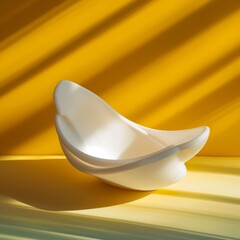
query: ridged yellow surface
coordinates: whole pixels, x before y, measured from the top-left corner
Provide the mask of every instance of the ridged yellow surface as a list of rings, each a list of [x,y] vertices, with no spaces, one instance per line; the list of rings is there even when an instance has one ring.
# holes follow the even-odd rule
[[[185,0],[178,1],[172,0],[121,0],[116,1],[108,0],[51,0],[45,1],[35,0],[11,1],[0,1],[0,110],[0,239],[131,239],[240,239],[240,140],[240,24],[240,0],[203,0],[199,1]],[[99,95],[121,114],[135,122],[147,126],[160,129],[182,129],[205,125],[211,128],[210,139],[199,155],[187,163],[188,173],[185,179],[167,188],[151,192],[135,192],[112,187],[73,168],[64,157],[58,141],[54,125],[55,110],[52,95],[54,88],[59,81],[65,79],[71,80],[78,83]]]

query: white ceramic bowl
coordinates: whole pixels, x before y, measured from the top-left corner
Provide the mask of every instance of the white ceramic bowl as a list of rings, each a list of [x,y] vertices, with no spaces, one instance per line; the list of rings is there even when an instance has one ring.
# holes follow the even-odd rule
[[[209,133],[209,127],[200,127],[192,129],[172,131],[166,131],[147,128],[139,125],[128,120],[112,109],[109,105],[96,95],[88,90],[72,82],[64,80],[59,83],[54,92],[54,100],[56,105],[57,111],[55,123],[60,142],[67,159],[76,167],[80,170],[97,177],[110,184],[126,188],[141,190],[152,190],[167,186],[183,178],[186,173],[184,162],[191,158],[200,151],[208,139]]]

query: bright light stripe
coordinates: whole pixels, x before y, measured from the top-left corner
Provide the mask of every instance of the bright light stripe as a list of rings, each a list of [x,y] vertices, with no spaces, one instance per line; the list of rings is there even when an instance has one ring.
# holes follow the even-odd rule
[[[30,160],[28,161],[35,160],[44,160],[65,159],[67,158],[63,155],[0,155],[0,161],[9,161],[13,160],[11,161],[18,160]]]
[[[223,174],[213,173],[190,171],[188,171],[187,176],[182,180],[168,187],[167,189],[178,191],[185,191],[195,193],[201,193],[217,195],[222,196],[226,196],[240,199],[240,174],[239,176]],[[161,192],[161,190],[157,191]]]
[[[240,208],[240,204],[226,202],[222,201],[218,201],[218,196],[215,196],[215,198],[209,198],[208,200],[208,196],[206,193],[206,198],[201,198],[201,194],[196,194],[196,198],[191,198],[191,193],[187,193],[180,195],[178,191],[171,195],[167,195],[169,191],[165,190],[160,194],[152,194],[144,198],[125,204],[127,205],[142,208],[146,207],[159,210],[178,211],[189,213],[211,216],[222,218],[226,218],[236,220],[240,220],[240,214],[239,216]]]

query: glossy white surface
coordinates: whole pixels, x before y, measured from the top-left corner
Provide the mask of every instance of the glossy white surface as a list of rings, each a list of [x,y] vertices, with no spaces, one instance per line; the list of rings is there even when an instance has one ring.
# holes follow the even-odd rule
[[[61,145],[66,156],[71,163],[80,170],[95,176],[111,184],[122,187],[139,190],[152,190],[167,186],[183,178],[186,174],[185,162],[199,152],[206,142],[209,135],[209,128],[204,126],[192,129],[173,131],[164,131],[147,128],[134,123],[125,118],[112,109],[109,105],[96,95],[88,90],[72,82],[64,80],[59,83],[54,92],[54,100],[57,108],[56,121],[56,127]]]

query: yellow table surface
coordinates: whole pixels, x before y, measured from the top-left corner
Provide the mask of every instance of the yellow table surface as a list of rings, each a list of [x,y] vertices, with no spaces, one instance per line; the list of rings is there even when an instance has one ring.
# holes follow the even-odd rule
[[[25,156],[16,157],[6,156],[1,158],[0,165],[0,238],[7,239],[127,239],[226,239],[240,238],[240,175],[240,158],[218,157],[196,157],[187,163],[188,175],[181,181],[166,188],[150,192],[138,192],[113,187],[102,182],[96,178],[77,171],[63,156]]]

